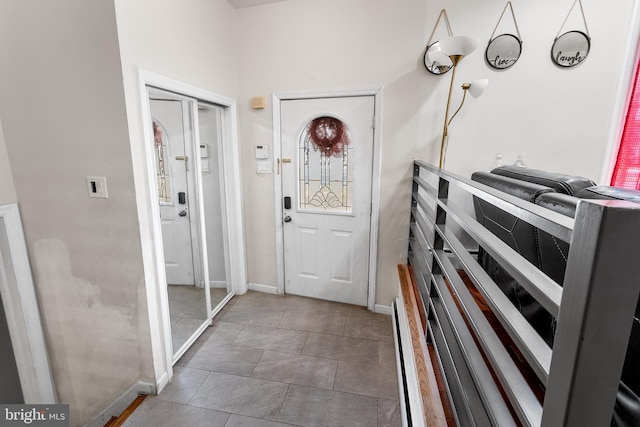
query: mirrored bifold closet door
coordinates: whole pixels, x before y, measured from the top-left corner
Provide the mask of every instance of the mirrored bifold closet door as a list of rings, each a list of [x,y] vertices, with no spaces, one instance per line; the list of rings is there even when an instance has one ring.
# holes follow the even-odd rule
[[[153,142],[157,195],[159,207],[167,291],[174,357],[174,361],[184,353],[210,321],[212,317],[229,293],[227,235],[225,224],[223,165],[221,161],[221,147],[223,135],[222,120],[223,109],[218,106],[164,90],[147,88],[153,128]]]

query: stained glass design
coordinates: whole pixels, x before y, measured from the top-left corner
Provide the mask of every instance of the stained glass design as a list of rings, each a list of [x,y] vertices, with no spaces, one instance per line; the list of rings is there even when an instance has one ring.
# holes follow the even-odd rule
[[[345,123],[335,117],[323,116],[313,120],[305,127],[300,138],[299,149],[299,187],[300,191],[299,208],[305,210],[351,213],[352,209],[353,173],[352,158],[353,148],[350,131]]]
[[[161,124],[154,120],[153,122],[154,144],[156,159],[156,170],[158,190],[158,194],[160,203],[171,203],[170,178],[169,166],[168,161],[169,157],[168,148],[168,141],[166,137],[166,133]]]

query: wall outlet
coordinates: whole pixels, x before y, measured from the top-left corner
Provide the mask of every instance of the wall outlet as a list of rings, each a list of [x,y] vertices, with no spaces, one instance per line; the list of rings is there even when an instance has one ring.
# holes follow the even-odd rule
[[[87,176],[86,178],[87,182],[89,197],[96,198],[108,198],[108,193],[107,188],[106,177]]]

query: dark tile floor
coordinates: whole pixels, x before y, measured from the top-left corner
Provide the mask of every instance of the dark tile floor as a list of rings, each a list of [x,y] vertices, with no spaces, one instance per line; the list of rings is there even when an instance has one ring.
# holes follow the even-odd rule
[[[148,397],[127,421],[124,426],[234,426],[279,427],[290,426],[355,427],[359,426],[388,427],[401,425],[391,317],[370,312],[366,308],[287,295],[282,296],[253,292],[234,297],[216,317],[213,324],[174,367],[174,377],[160,395]]]

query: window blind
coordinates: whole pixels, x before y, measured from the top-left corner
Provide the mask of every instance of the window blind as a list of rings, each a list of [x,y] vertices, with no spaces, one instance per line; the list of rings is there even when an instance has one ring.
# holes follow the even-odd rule
[[[640,67],[637,67],[636,74],[632,94],[626,118],[619,150],[611,182],[611,186],[633,189],[640,189],[640,81]]]

